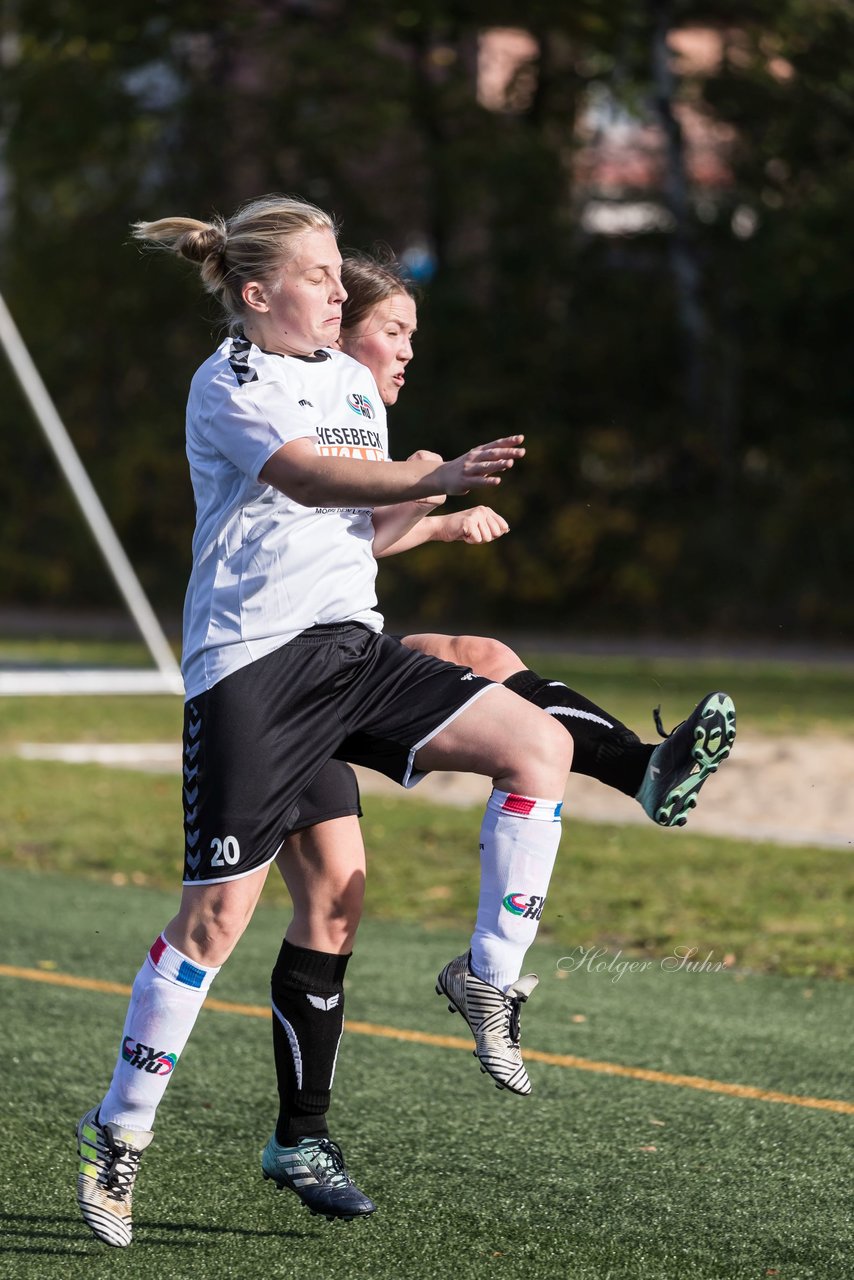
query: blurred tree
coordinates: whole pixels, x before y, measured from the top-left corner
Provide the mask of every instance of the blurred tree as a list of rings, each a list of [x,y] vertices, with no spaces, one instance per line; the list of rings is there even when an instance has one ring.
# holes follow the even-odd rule
[[[473,440],[524,429],[529,456],[495,499],[514,531],[498,548],[455,555],[431,547],[382,567],[381,598],[397,621],[518,628],[722,629],[854,636],[854,605],[838,585],[851,577],[854,517],[846,498],[854,473],[845,305],[852,281],[846,219],[853,180],[851,10],[839,0],[705,4],[674,0],[527,4],[509,73],[492,74],[490,32],[519,24],[518,6],[447,0],[346,4],[341,0],[123,0],[118,13],[101,6],[21,0],[3,11],[0,45],[0,284],[134,563],[160,607],[177,607],[186,575],[193,515],[181,436],[187,380],[221,333],[215,306],[201,295],[193,272],[128,244],[130,221],[171,213],[225,212],[266,189],[302,193],[340,216],[343,247],[386,243],[431,264],[422,300],[417,359],[391,427],[397,457],[422,444],[450,454]],[[0,368],[0,470],[6,479],[0,542],[1,598],[80,606],[113,600],[108,576],[93,571],[94,552],[6,370]],[[618,122],[641,136],[639,176],[611,184],[597,148]],[[692,166],[695,127],[727,130],[726,179],[703,186]],[[722,53],[713,68],[677,58],[675,34],[714,31]],[[601,222],[619,214],[621,235]]]

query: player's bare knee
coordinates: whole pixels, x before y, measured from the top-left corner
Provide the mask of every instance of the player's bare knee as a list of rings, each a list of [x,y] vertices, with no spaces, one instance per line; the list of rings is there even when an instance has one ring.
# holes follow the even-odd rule
[[[342,906],[342,912],[349,918],[358,921],[361,917],[365,896],[366,883],[364,871],[359,870],[351,875],[346,886],[340,894],[340,899]]]
[[[561,768],[568,776],[572,764],[574,749],[573,738],[564,725],[560,723],[553,717],[544,712],[547,724],[543,731],[548,733],[545,740],[550,759],[560,763]]]
[[[208,966],[218,966],[223,964],[241,937],[248,921],[248,915],[243,903],[234,901],[228,894],[209,894],[200,902],[194,903],[191,910],[182,911],[166,932],[167,939],[191,959]]]
[[[354,935],[361,918],[365,893],[365,878],[363,873],[354,873],[346,882],[339,885],[330,902],[328,917],[331,927]]]
[[[514,790],[518,789],[525,793],[547,797],[562,795],[572,764],[573,743],[569,734],[546,713],[532,708],[535,713],[516,723],[516,738],[514,744],[514,757],[510,772]]]
[[[294,905],[294,916],[288,931],[289,940],[298,945],[319,951],[340,954],[350,951],[361,919],[365,893],[365,881],[364,870],[353,870],[346,878],[334,878],[312,884],[312,892],[292,894]]]
[[[524,668],[524,664],[509,646],[489,637],[471,636],[459,636],[453,638],[452,645],[454,661],[463,666],[469,666],[476,673],[500,683],[516,672]]]
[[[242,935],[243,929],[243,921],[238,922],[227,917],[219,915],[197,921],[192,930],[191,937],[201,960],[206,964],[215,966],[223,964],[229,956]]]
[[[326,922],[324,945],[321,949],[331,954],[345,954],[352,951],[359,924],[360,917],[343,916],[332,919]]]

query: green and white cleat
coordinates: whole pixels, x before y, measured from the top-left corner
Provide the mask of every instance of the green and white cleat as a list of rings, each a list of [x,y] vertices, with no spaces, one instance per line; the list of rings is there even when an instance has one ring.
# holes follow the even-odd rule
[[[696,805],[699,791],[707,779],[730,754],[736,733],[736,715],[733,701],[726,693],[716,692],[708,695],[699,703],[690,716],[668,735],[664,733],[657,708],[655,714],[657,728],[666,741],[658,745],[651,755],[641,787],[636,798],[652,821],[665,827],[684,826],[690,812]]]
[[[83,1116],[77,1127],[77,1141],[80,1160],[77,1187],[77,1198],[84,1220],[96,1236],[105,1243],[117,1247],[127,1247],[132,1241],[132,1195],[141,1155],[153,1139],[153,1132],[133,1132],[111,1122],[101,1125],[96,1107]]]
[[[347,1221],[373,1213],[377,1207],[355,1184],[346,1169],[340,1147],[327,1137],[304,1137],[296,1146],[284,1147],[279,1144],[274,1133],[262,1153],[262,1171],[265,1179],[273,1180],[279,1189],[287,1188],[293,1191],[313,1215],[324,1215],[329,1222],[338,1219]]]

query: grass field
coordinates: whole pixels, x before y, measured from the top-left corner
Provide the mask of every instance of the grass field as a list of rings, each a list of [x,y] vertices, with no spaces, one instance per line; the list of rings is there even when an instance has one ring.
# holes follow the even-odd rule
[[[435,973],[465,945],[474,899],[477,814],[429,807],[412,800],[368,800],[364,826],[371,859],[368,911],[347,981],[348,1026],[336,1076],[334,1131],[358,1180],[380,1206],[370,1222],[327,1225],[261,1181],[257,1158],[275,1117],[266,984],[288,913],[286,895],[272,879],[246,937],[220,976],[166,1097],[136,1193],[136,1242],[130,1251],[109,1250],[90,1238],[74,1205],[74,1124],[107,1086],[130,983],[145,949],[176,904],[178,793],[170,777],[17,760],[0,758],[0,922],[4,943],[0,976],[5,1033],[0,1277],[42,1280],[55,1277],[300,1278],[322,1280],[456,1280],[460,1277],[554,1280],[816,1280],[854,1275],[849,1189],[854,1092],[851,1075],[854,985],[825,976],[850,973],[853,882],[843,851],[775,847],[638,828],[569,825],[549,904],[554,917],[528,958],[542,979],[523,1021],[534,1093],[524,1100],[494,1091],[471,1058],[463,1025],[432,992]],[[161,740],[176,736],[181,709],[168,699],[0,699],[0,741]],[[780,719],[785,678],[776,670],[744,673],[746,698],[765,729],[843,727],[854,705],[854,675],[803,672]],[[599,660],[577,685],[617,706],[649,708],[650,675]],[[687,670],[665,690],[664,715],[723,680]],[[667,959],[678,946],[712,962],[693,973]]]
[[[274,1193],[258,1174],[258,1155],[274,1119],[269,1029],[264,1005],[267,974],[280,937],[283,913],[264,905],[213,990],[217,1000],[251,1006],[248,1012],[205,1010],[161,1109],[157,1140],[144,1161],[136,1198],[137,1241],[129,1252],[110,1251],[90,1238],[73,1205],[73,1124],[106,1085],[125,1005],[123,995],[51,985],[61,974],[130,984],[139,958],[175,900],[169,895],[6,869],[4,879],[3,933],[17,972],[0,974],[7,1045],[14,1046],[6,1078],[0,1275],[28,1280],[57,1277],[315,1277],[319,1280],[451,1280],[460,1276],[635,1280],[739,1280],[770,1275],[805,1280],[848,1275],[852,1241],[846,1166],[854,1106],[844,1112],[719,1092],[717,1086],[736,1083],[816,1101],[849,1097],[851,988],[836,982],[668,972],[658,966],[617,979],[585,968],[558,979],[561,950],[539,943],[532,955],[542,983],[525,1016],[526,1045],[546,1053],[651,1070],[655,1079],[639,1079],[531,1060],[534,1093],[526,1100],[498,1093],[478,1071],[467,1049],[371,1035],[369,1026],[408,1029],[420,1037],[463,1035],[432,990],[434,974],[464,940],[461,933],[373,921],[364,930],[347,987],[349,1033],[339,1061],[333,1126],[356,1176],[381,1207],[371,1222],[332,1225],[310,1218],[287,1193]],[[703,1088],[668,1082],[683,1073],[699,1079]],[[16,974],[34,969],[47,983]]]
[[[854,933],[854,891],[848,850],[752,843],[641,827],[595,825],[568,819],[557,870],[552,882],[545,933],[561,946],[599,946],[637,956],[661,956],[678,946],[692,947],[754,972],[839,976],[851,972],[851,938]],[[177,886],[181,869],[179,779],[83,765],[8,759],[2,762],[4,785],[0,791],[0,864],[98,878],[118,885]],[[475,915],[479,811],[432,807],[409,796],[399,799],[370,797],[365,800],[364,836],[370,855],[368,911],[373,918],[465,926]],[[280,877],[273,874],[265,891],[272,901],[288,902]]]

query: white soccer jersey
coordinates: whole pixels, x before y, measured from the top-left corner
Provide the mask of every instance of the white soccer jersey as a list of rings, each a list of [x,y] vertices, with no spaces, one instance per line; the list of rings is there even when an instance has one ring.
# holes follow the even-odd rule
[[[326,350],[308,358],[271,355],[240,336],[226,339],[193,377],[187,409],[187,450],[196,504],[192,570],[185,601],[182,669],[187,699],[273,650],[315,624],[358,621],[379,632],[384,622],[376,607],[372,512],[370,508],[322,509],[302,506],[257,479],[266,462],[285,442],[302,437],[314,437],[321,453],[384,461],[387,457],[386,413],[369,369],[339,351]]]

